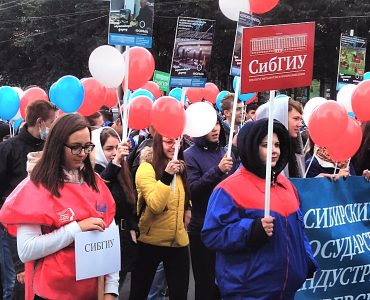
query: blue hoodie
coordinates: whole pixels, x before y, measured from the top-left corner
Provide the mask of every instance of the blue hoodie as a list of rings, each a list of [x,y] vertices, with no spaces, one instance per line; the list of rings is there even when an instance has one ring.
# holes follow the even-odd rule
[[[218,122],[221,126],[218,143],[211,143],[207,141],[205,136],[193,139],[194,144],[184,152],[184,158],[187,166],[188,180],[190,188],[192,203],[192,217],[187,230],[191,233],[197,233],[199,234],[203,226],[209,198],[214,188],[218,184],[224,179],[233,173],[237,167],[234,158],[234,166],[232,171],[225,175],[219,168],[218,165],[227,152],[226,145],[226,139],[224,129],[222,125],[222,119],[218,116]]]
[[[238,135],[238,147],[241,160],[243,165],[232,175],[219,184],[211,195],[203,228],[201,233],[204,244],[210,249],[216,252],[216,278],[223,299],[266,300],[291,300],[306,278],[312,276],[317,267],[307,238],[304,232],[304,226],[302,214],[299,209],[299,199],[291,182],[284,176],[279,174],[286,166],[290,152],[288,132],[281,123],[275,121],[274,132],[279,136],[281,154],[276,165],[272,170],[271,205],[271,216],[275,218],[273,235],[269,238],[263,229],[261,220],[264,216],[265,166],[259,157],[258,151],[260,142],[267,134],[267,118],[259,121],[247,123],[240,131]]]

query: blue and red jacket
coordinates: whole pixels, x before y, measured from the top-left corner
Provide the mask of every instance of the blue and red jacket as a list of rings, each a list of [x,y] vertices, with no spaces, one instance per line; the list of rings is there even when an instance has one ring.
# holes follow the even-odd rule
[[[264,204],[265,180],[248,171],[242,166],[238,171],[219,184],[215,189],[210,198],[202,234],[202,240],[207,247],[216,252],[216,279],[223,299],[275,300],[280,299],[293,299],[296,291],[301,287],[307,277],[313,274],[318,267],[313,255],[307,238],[304,232],[303,218],[299,208],[299,199],[293,186],[285,176],[279,175],[271,188],[271,216],[275,218],[273,236],[268,238],[257,247],[255,243],[251,243],[254,222],[264,217]]]

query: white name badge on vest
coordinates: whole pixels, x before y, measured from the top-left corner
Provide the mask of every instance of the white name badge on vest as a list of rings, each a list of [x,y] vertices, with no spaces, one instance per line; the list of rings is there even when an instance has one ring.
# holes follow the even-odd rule
[[[113,223],[104,232],[94,231],[81,232],[75,235],[75,241],[76,274],[76,280],[79,280],[96,277],[120,271],[121,263],[120,244],[119,231],[118,226]]]

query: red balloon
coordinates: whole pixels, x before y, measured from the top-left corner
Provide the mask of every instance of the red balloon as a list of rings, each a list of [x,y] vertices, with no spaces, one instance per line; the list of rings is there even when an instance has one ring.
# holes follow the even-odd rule
[[[194,103],[199,102],[203,100],[205,96],[205,89],[203,88],[188,88],[186,92],[186,96],[191,103]]]
[[[26,117],[26,108],[30,103],[35,101],[38,100],[42,100],[49,101],[48,96],[46,92],[42,89],[39,87],[31,87],[25,91],[21,99],[20,104],[20,112],[23,119],[27,118]]]
[[[146,128],[150,126],[150,114],[152,109],[152,105],[153,103],[151,99],[145,96],[139,96],[134,98],[128,107],[128,124],[129,128],[136,130],[138,130]]]
[[[176,138],[182,135],[185,126],[186,118],[185,111],[181,103],[174,98],[169,96],[163,96],[154,102],[151,113],[151,123],[157,132],[163,136],[170,138]]]
[[[332,100],[330,100],[318,106],[313,112],[309,120],[308,128],[310,136],[316,145],[325,147],[326,146],[335,143],[342,134],[347,127],[348,122],[348,118],[347,113],[345,107]]]
[[[128,79],[129,77],[128,86],[129,90],[135,90],[141,88],[145,84],[152,78],[155,68],[155,62],[153,57],[151,53],[147,49],[140,47],[133,47],[129,49],[129,70]],[[125,59],[126,52],[123,54]],[[124,89],[124,81],[122,85]],[[126,81],[127,74],[125,78]]]
[[[352,103],[352,108],[354,113],[359,120],[363,122],[370,121],[370,80],[365,80],[358,84],[352,95],[351,101]]]
[[[117,90],[114,88],[106,88],[105,98],[104,99],[103,104],[106,106],[111,108],[112,107],[118,104],[118,97]]]
[[[249,0],[250,6],[250,11],[257,14],[262,14],[267,12],[273,9],[279,2],[279,0]]]
[[[247,105],[253,103],[258,102],[257,94],[256,92],[255,96],[252,96],[254,97],[249,100],[247,101],[246,102]]]
[[[339,162],[347,160],[356,154],[361,145],[363,133],[362,134],[362,129],[358,121],[352,118],[348,117],[348,123],[346,129],[338,140],[333,145],[327,146],[328,153],[334,161]]]
[[[105,98],[106,92],[106,88],[102,85],[94,78],[85,78],[80,80],[83,86],[84,90],[84,99],[82,105],[77,112],[83,116],[88,116],[93,114],[99,110],[103,104]]]
[[[163,94],[158,84],[152,81],[148,81],[146,84],[141,87],[141,89],[143,89],[147,90],[152,93],[155,98],[156,99],[160,98]]]
[[[206,84],[204,90],[204,96],[205,100],[206,100],[212,103],[213,104],[217,103],[216,102],[217,97],[220,92],[218,87],[213,83],[209,83],[211,82],[207,83]]]

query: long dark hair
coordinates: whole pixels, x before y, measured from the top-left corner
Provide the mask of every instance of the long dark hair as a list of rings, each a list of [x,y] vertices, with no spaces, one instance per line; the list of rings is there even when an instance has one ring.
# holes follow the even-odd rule
[[[133,205],[136,203],[135,200],[135,193],[133,187],[133,181],[131,175],[131,174],[127,161],[126,162],[125,160],[121,162],[121,169],[117,176],[117,180],[122,188],[125,195],[128,203]],[[111,128],[106,128],[104,129],[103,129],[100,135],[100,139],[101,147],[103,148],[109,136],[110,137],[111,137],[119,139],[119,138],[116,131]]]
[[[370,156],[369,158],[370,152],[370,122],[366,122],[363,126],[363,135],[362,142],[360,148],[353,158],[353,162],[357,175],[362,175],[362,172],[370,167]]]
[[[160,180],[168,163],[168,159],[165,155],[163,148],[163,139],[161,135],[155,132],[153,139],[152,147],[153,149],[153,155],[152,164],[155,171],[157,181]],[[188,207],[190,202],[190,189],[188,183],[186,166],[183,171],[180,175],[184,186],[185,194],[185,206]],[[181,145],[178,155],[178,160],[184,160],[183,145]]]
[[[35,166],[31,174],[31,180],[35,185],[42,184],[46,189],[50,191],[53,196],[60,197],[59,191],[64,185],[63,160],[64,162],[64,142],[65,144],[71,134],[89,127],[89,125],[84,118],[77,114],[67,114],[57,119],[52,126],[47,138],[40,161]],[[88,154],[84,162],[84,167],[81,171],[81,175],[84,181],[97,192],[99,191],[96,182],[95,174]],[[89,128],[90,136],[91,138],[91,132]]]

